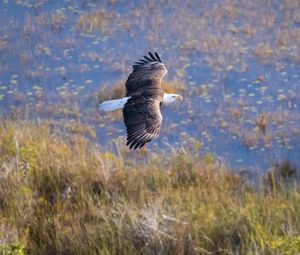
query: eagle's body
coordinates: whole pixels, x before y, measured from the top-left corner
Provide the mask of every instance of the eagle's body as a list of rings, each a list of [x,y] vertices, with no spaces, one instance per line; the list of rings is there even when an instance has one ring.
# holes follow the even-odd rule
[[[133,70],[126,82],[126,97],[120,99],[105,101],[99,105],[99,110],[110,111],[119,109],[123,109],[124,122],[127,129],[127,145],[131,148],[135,149],[143,147],[148,142],[158,137],[160,132],[160,129],[163,118],[160,111],[160,105],[163,103],[167,103],[175,101],[182,98],[180,95],[164,93],[161,87],[161,81],[166,74],[167,70],[157,53],[153,54],[149,52],[149,56],[144,56],[145,59],[140,60],[133,65]]]

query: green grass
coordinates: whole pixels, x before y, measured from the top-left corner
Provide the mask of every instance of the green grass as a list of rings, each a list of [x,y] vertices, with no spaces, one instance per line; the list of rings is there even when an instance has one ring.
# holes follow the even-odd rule
[[[295,178],[294,170],[285,163],[284,167],[279,167],[280,171],[272,171],[254,188],[241,177],[217,163],[209,153],[201,158],[193,148],[183,148],[168,155],[162,152],[150,152],[146,155],[137,152],[131,153],[119,146],[119,156],[106,151],[90,143],[79,132],[63,139],[59,133],[50,130],[46,124],[25,123],[10,121],[1,121],[0,129],[0,254],[292,254],[300,254],[300,187]],[[286,168],[289,174],[282,173]]]

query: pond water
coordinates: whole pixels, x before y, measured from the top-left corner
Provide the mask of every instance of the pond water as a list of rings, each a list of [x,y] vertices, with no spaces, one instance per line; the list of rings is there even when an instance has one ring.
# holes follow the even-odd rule
[[[300,111],[299,99],[300,95],[300,3],[296,0],[284,1],[233,1],[124,1],[112,0],[102,1],[66,0],[62,1],[46,0],[0,0],[0,105],[3,116],[15,115],[21,118],[48,121],[70,132],[72,123],[80,122],[95,131],[96,142],[102,147],[114,150],[113,140],[117,137],[124,139],[125,131],[120,114],[103,114],[96,109],[100,99],[112,98],[118,86],[122,86],[131,69],[131,65],[149,51],[158,51],[169,71],[164,84],[165,88],[183,95],[185,102],[162,109],[164,121],[160,138],[148,146],[152,150],[166,150],[202,143],[201,153],[209,152],[235,169],[250,169],[254,171],[264,171],[277,162],[287,160],[300,167]]]

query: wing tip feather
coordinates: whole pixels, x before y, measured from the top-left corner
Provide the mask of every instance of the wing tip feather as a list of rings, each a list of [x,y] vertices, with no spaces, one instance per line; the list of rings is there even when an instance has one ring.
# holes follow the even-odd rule
[[[159,63],[163,63],[160,57],[157,52],[154,52],[154,55],[153,53],[149,51],[148,54],[150,56],[143,55],[144,59],[140,59],[134,63],[133,68],[135,69],[140,67],[148,63],[158,62]]]
[[[158,54],[159,53],[155,52],[155,55],[158,61],[158,62],[162,63],[161,59]]]

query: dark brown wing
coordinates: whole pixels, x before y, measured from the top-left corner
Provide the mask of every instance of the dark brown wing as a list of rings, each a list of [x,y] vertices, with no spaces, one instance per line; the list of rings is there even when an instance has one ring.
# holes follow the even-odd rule
[[[156,94],[158,90],[161,90],[161,81],[167,72],[167,70],[165,66],[162,62],[159,56],[155,51],[154,56],[150,51],[148,56],[144,56],[144,59],[140,60],[133,65],[133,71],[129,76],[126,82],[126,96],[141,95],[146,95],[151,96],[152,94]]]
[[[160,131],[160,127],[163,119],[160,110],[160,100],[153,99],[148,97],[138,96],[132,96],[127,102],[124,107],[123,111],[124,121],[126,126],[127,132],[127,144],[131,148],[135,149],[140,148],[153,139],[158,138]]]

